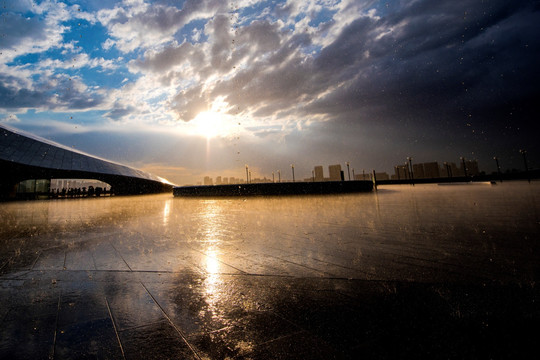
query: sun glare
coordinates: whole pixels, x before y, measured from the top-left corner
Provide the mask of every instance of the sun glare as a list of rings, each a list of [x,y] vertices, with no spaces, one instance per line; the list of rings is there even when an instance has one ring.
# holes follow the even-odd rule
[[[193,121],[194,129],[197,134],[204,136],[209,139],[219,136],[225,136],[229,134],[230,130],[227,125],[226,117],[222,114],[218,112],[210,111],[206,111],[199,113]]]

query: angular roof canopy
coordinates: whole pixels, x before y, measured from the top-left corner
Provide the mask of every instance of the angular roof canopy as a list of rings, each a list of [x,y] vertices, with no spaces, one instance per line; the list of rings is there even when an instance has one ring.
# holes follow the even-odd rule
[[[128,184],[131,189],[128,193],[154,192],[156,191],[139,191],[150,184],[163,185],[167,188],[172,189],[172,184],[165,179],[137,169],[85,153],[28,133],[0,124],[0,162],[4,170],[0,176],[0,184],[6,186],[29,178],[94,178],[107,182],[113,186],[117,185]],[[137,183],[142,186],[137,191]]]

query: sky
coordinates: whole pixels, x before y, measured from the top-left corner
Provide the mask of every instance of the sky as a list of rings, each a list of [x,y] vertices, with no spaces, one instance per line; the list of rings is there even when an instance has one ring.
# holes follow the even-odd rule
[[[310,177],[313,167],[322,164],[328,177],[327,165],[349,163],[358,175],[362,170],[393,173],[393,168],[412,156],[413,162],[446,161],[459,163],[459,158],[476,159],[482,171],[494,172],[496,155],[503,169],[523,169],[522,149],[527,151],[528,167],[540,167],[540,148],[537,129],[540,70],[540,2],[513,0],[392,1],[316,0],[177,0],[105,0],[57,1],[3,0],[0,22],[0,122],[88,153],[145,170],[180,185],[200,182],[204,176],[244,177],[247,164],[254,178],[270,177],[279,170],[284,180],[290,177],[293,163],[297,179]]]

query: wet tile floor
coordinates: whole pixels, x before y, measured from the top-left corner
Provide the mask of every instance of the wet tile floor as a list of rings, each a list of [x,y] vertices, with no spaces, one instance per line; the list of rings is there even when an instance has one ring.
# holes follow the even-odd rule
[[[320,218],[309,218],[305,211],[317,206],[316,198],[296,203],[274,203],[266,210],[268,203],[246,205],[232,201],[201,203],[200,199],[187,202],[164,196],[82,202],[33,203],[31,213],[12,204],[4,205],[0,278],[0,359],[337,359],[378,358],[523,358],[539,352],[536,345],[540,332],[540,296],[536,283],[539,272],[535,217],[520,224],[520,232],[499,230],[488,244],[482,236],[452,237],[444,245],[424,242],[414,229],[396,240],[395,219],[379,215],[378,224],[363,227],[364,215],[351,216],[322,214]],[[96,205],[101,215],[94,218],[74,216],[75,210],[87,215]],[[354,236],[370,239],[361,247],[350,245]],[[350,213],[349,202],[358,198],[340,198],[345,213]],[[509,236],[520,239],[520,246],[506,245]],[[373,198],[362,198],[367,212]],[[244,216],[256,208],[262,216]],[[384,206],[384,191],[375,206]],[[481,255],[488,249],[492,260]],[[405,247],[400,240],[410,241]]]

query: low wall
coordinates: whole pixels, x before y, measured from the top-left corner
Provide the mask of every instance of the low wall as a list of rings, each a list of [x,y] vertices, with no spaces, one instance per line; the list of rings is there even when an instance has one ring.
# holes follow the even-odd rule
[[[370,181],[336,181],[334,182],[307,182],[273,183],[240,184],[230,185],[191,186],[175,187],[173,189],[174,196],[255,196],[278,195],[294,195],[317,194],[332,194],[362,192],[371,192],[374,184]]]

